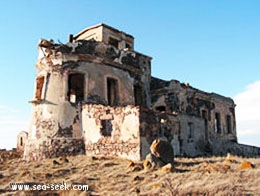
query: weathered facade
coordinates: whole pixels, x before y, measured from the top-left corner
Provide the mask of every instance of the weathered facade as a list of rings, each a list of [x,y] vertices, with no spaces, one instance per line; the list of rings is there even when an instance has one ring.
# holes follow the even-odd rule
[[[90,155],[112,155],[135,160],[142,160],[149,151],[149,147],[153,140],[159,137],[169,141],[172,145],[177,156],[194,156],[216,154],[220,154],[237,149],[237,143],[235,113],[235,105],[232,99],[212,93],[207,93],[175,80],[165,81],[151,76],[151,57],[139,53],[134,50],[134,40],[132,36],[106,25],[100,24],[84,30],[76,35],[70,35],[68,44],[57,44],[52,41],[40,40],[38,47],[39,55],[36,65],[37,72],[36,77],[34,98],[30,101],[33,105],[30,126],[24,152],[24,159],[29,160],[39,160],[45,158],[69,155],[83,154]],[[253,154],[259,154],[259,150],[254,150]],[[218,146],[222,142],[228,146]]]

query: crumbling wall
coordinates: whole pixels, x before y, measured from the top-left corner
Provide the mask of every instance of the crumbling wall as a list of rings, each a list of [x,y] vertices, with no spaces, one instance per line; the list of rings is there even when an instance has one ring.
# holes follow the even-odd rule
[[[37,75],[44,75],[44,84],[42,90],[43,98],[36,97],[30,102],[33,104],[27,142],[24,151],[24,159],[29,160],[39,160],[48,157],[52,157],[65,155],[66,149],[70,149],[72,144],[80,143],[80,139],[82,144],[74,147],[68,154],[73,154],[84,153],[84,147],[82,147],[83,142],[80,124],[80,107],[67,101],[67,93],[66,88],[67,82],[63,74],[57,71],[50,70],[48,64],[44,67],[40,67],[37,71]],[[53,148],[55,142],[58,147]],[[37,90],[36,86],[35,90]]]
[[[82,62],[77,70],[80,72],[85,72],[89,73],[87,80],[88,91],[86,94],[85,103],[102,104],[109,105],[108,101],[107,92],[108,94],[107,82],[108,78],[114,79],[117,83],[117,88],[116,93],[118,98],[116,105],[121,106],[130,105],[134,105],[134,100],[133,83],[134,79],[129,75],[129,73],[117,68],[114,68],[106,65],[102,65],[94,63],[84,63]]]
[[[152,91],[153,91],[167,87],[170,83],[171,82],[167,81],[154,77],[151,77],[151,85],[150,83],[151,87],[150,86],[151,90]]]
[[[236,126],[235,113],[235,105],[233,101],[222,96],[220,96],[216,94],[211,94],[212,102],[213,100],[215,107],[213,111],[212,109],[212,119],[213,120],[209,121],[209,126],[211,127],[212,137],[213,140],[220,137],[224,139],[232,141],[237,142]],[[220,115],[219,116],[219,120],[221,124],[218,131],[217,127],[216,122],[217,124],[216,114]],[[228,123],[227,117],[229,117],[229,121]]]
[[[205,140],[212,141],[218,138],[223,138],[236,141],[236,128],[235,115],[234,111],[235,109],[235,105],[232,99],[228,98],[212,93],[207,93],[199,90],[192,87],[188,84],[183,84],[178,81],[174,80],[168,82],[157,79],[153,79],[151,97],[153,109],[159,111],[163,111],[170,114],[186,114],[186,118],[190,119],[195,116],[204,120]],[[219,131],[216,131],[216,115],[219,116]]]
[[[121,49],[127,48],[133,50],[134,46],[134,38],[132,36],[125,33],[116,29],[109,27],[108,26],[103,24],[103,28],[102,29],[103,33],[102,42],[109,44],[109,43],[111,40],[111,38],[116,40],[117,42],[118,40],[118,48]]]
[[[158,138],[159,137],[159,133],[160,127],[159,120],[155,112],[154,111],[147,108],[142,108],[140,115],[140,128],[141,146],[141,151],[140,151],[142,160],[143,159],[145,159],[145,157],[150,151],[150,146],[154,139]]]
[[[111,42],[114,43],[110,40],[114,40],[115,41],[114,44],[117,48],[122,49],[128,48],[129,49],[133,50],[134,46],[134,37],[130,35],[116,29],[107,25],[103,24],[99,24],[85,29],[73,37],[74,40],[93,40],[105,43],[106,44],[111,44]]]
[[[37,73],[36,79],[40,77],[35,84],[35,95],[32,101],[30,101],[33,105],[32,116],[29,131],[29,140],[24,155],[25,159],[39,159],[57,155],[62,152],[51,151],[53,141],[59,141],[64,139],[71,141],[59,147],[66,148],[77,140],[81,140],[83,136],[81,108],[81,104],[97,104],[110,105],[108,95],[116,97],[113,103],[114,106],[118,106],[135,105],[134,90],[133,86],[137,83],[148,92],[149,87],[144,87],[144,82],[149,83],[147,77],[151,75],[147,74],[143,79],[142,73],[146,72],[150,73],[150,58],[131,51],[121,51],[114,47],[99,42],[82,40],[65,45],[61,44],[56,44],[51,41],[41,40],[39,44],[39,58],[36,63]],[[116,86],[109,87],[114,91],[109,94],[108,80],[115,80]],[[78,153],[82,153],[82,145],[79,145],[79,149],[71,152]],[[82,84],[75,82],[77,78]],[[132,153],[125,150],[126,154]],[[132,66],[128,62],[134,63]],[[44,148],[49,149],[44,152]]]
[[[168,142],[170,142],[174,150],[174,154],[175,156],[179,156],[182,155],[181,142],[181,127],[180,120],[177,115],[167,115],[163,114],[165,117],[162,118],[161,123],[162,134],[164,138],[166,138]]]
[[[173,80],[169,82],[160,80],[152,80],[154,81],[152,86],[154,90],[151,91],[151,93],[153,108],[155,109],[161,105],[165,106],[165,111],[168,113],[178,114],[179,113],[197,116],[198,117],[202,117],[202,110],[206,110],[209,113],[215,107],[213,103],[210,98],[210,94],[204,92],[194,88],[190,87],[189,84],[183,84],[176,80]],[[163,87],[164,83],[166,86]]]
[[[150,109],[146,109],[142,108],[141,112],[140,121],[141,125],[140,129],[141,133],[140,132],[141,138],[141,153],[142,159],[145,159],[146,155],[150,152],[150,146],[154,140],[158,138],[165,141],[169,142],[172,146],[174,150],[174,154],[177,156],[181,155],[180,141],[181,137],[180,126],[180,120],[177,115],[167,114],[164,112],[157,112]]]
[[[235,149],[233,154],[235,154],[239,156],[250,157],[260,157],[260,148],[255,146],[246,145],[244,144],[240,144],[234,143]]]
[[[184,114],[179,114],[178,117],[180,124],[181,131],[180,132],[180,154],[184,156],[187,156],[192,157],[205,155],[206,142],[207,142],[205,138],[205,131],[204,120],[195,116],[188,116]]]
[[[75,42],[71,42],[65,45],[61,44],[56,44],[53,42],[45,40],[41,40],[39,44],[39,58],[36,64],[37,70],[39,72],[45,69],[50,72],[58,72],[56,73],[66,74],[72,71],[84,72],[85,74],[90,73],[86,77],[86,81],[89,77],[90,91],[97,81],[98,88],[93,89],[96,92],[85,92],[88,97],[88,101],[94,97],[97,98],[97,96],[104,95],[104,90],[102,89],[105,85],[102,79],[105,74],[109,77],[116,77],[123,82],[118,86],[122,88],[125,84],[129,86],[122,89],[127,89],[127,92],[122,92],[121,95],[130,95],[128,103],[126,99],[122,101],[124,105],[133,104],[135,103],[131,103],[131,96],[133,96],[133,85],[138,85],[142,87],[146,106],[150,107],[150,97],[149,92],[150,90],[151,58],[134,51],[120,50],[111,45],[107,45],[103,43],[89,40],[79,40]],[[105,97],[100,97],[98,104],[99,103],[104,104]],[[130,87],[129,85],[128,81],[132,81]]]
[[[39,47],[39,56],[37,64],[57,64],[58,61],[61,66],[63,65],[59,62],[64,62],[70,60],[68,59],[75,61],[80,60],[84,60],[86,61],[92,59],[97,62],[98,61],[105,63],[110,63],[110,66],[114,66],[119,67],[125,70],[130,70],[134,72],[141,73],[146,73],[149,78],[151,75],[151,57],[142,54],[132,50],[121,50],[111,45],[108,45],[102,42],[98,42],[91,40],[78,40],[74,42],[70,42],[67,44],[57,44],[51,41],[44,40],[40,40],[38,47]],[[63,55],[67,55],[67,59],[63,56]]]
[[[134,106],[117,107],[113,107],[101,105],[86,104],[82,106],[82,120],[85,144],[86,154],[87,155],[120,156],[118,157],[127,158],[133,160],[140,160],[140,135],[139,131],[140,127],[139,120],[139,108]]]
[[[219,156],[224,156],[228,153],[230,153],[234,155],[246,157],[260,157],[260,148],[258,147],[248,145],[240,144],[236,142],[231,141],[227,139],[219,139],[214,142],[212,146],[213,152],[214,155]]]
[[[84,143],[83,139],[69,138],[63,138],[65,137],[59,138],[55,138],[50,140],[44,137],[40,139],[43,142],[30,142],[28,148],[26,148],[25,152],[24,159],[28,161],[30,160],[37,161],[48,158],[52,158],[56,157],[77,155],[81,154],[85,154],[85,150]]]
[[[81,122],[76,121],[78,113],[76,109],[69,105],[65,106],[65,104],[61,105],[64,107],[52,106],[48,106],[41,104],[37,104],[37,106],[34,106],[32,112],[33,117],[32,117],[27,141],[24,152],[24,160],[40,160],[45,158],[49,158],[61,156],[83,154],[85,150],[82,135],[78,136],[78,130],[73,128]],[[66,125],[66,121],[71,124]]]

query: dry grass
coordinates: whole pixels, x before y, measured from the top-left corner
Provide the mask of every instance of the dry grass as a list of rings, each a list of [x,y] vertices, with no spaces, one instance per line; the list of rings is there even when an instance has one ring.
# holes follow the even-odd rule
[[[18,158],[4,161],[0,166],[0,193],[3,195],[196,195],[260,195],[260,159],[246,159],[239,157],[229,156],[228,158],[222,157],[200,158],[176,158],[174,168],[164,170],[160,169],[155,170],[143,169],[143,164],[130,162],[126,160],[114,158],[96,157],[79,156],[73,157],[51,159],[47,159],[40,162],[21,162]],[[75,191],[44,191],[40,192],[32,191],[11,191],[9,185],[10,182],[36,182],[48,184],[53,183],[59,183],[64,181],[69,184],[74,183],[81,183],[89,185],[89,189],[87,192]]]

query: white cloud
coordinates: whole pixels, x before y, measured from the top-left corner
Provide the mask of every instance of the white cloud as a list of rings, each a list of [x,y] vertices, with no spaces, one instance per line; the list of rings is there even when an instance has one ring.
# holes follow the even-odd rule
[[[5,105],[0,105],[0,109],[4,109],[8,107]]]
[[[0,114],[7,113],[7,112],[12,113],[16,113],[20,111],[17,109],[15,109],[6,105],[0,105]]]
[[[257,81],[253,83],[248,85],[244,91],[238,94],[234,97],[234,100],[237,106],[236,107],[236,113],[237,131],[239,143],[243,143],[251,145],[260,146],[260,81]]]

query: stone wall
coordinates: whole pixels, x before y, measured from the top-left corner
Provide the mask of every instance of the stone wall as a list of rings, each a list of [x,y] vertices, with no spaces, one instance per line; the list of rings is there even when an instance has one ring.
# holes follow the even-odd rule
[[[149,153],[149,149],[151,144],[155,139],[160,138],[161,140],[168,141],[173,146],[175,156],[187,156],[191,157],[200,156],[207,154],[207,150],[208,144],[205,138],[205,127],[204,120],[198,117],[184,114],[175,115],[163,112],[157,112],[152,110],[146,109],[141,109],[141,116],[140,120],[141,124],[141,155],[143,159]]]
[[[101,42],[108,44],[110,44],[111,38],[113,38],[117,42],[113,44],[120,49],[122,49],[127,48],[133,50],[134,48],[134,37],[121,31],[109,26],[105,24],[100,24],[93,26],[85,29],[76,35],[74,37],[75,40],[93,40]]]
[[[235,154],[246,157],[260,157],[260,148],[258,147],[242,144],[235,144],[236,148],[237,148],[237,152]]]
[[[86,155],[116,156],[133,160],[140,160],[140,137],[139,128],[140,130],[139,115],[140,115],[139,108],[135,106],[115,107],[106,106],[102,105],[86,104],[82,106],[82,124],[84,136],[85,143]]]
[[[79,127],[80,123],[78,119],[80,110],[76,107],[72,106],[68,103],[56,104],[48,104],[39,104],[35,105],[32,109],[32,116],[30,124],[27,143],[26,142],[24,153],[24,158],[27,160],[39,160],[48,157],[62,156],[66,154],[65,151],[76,145],[78,146],[74,148],[83,149],[81,144],[77,145],[81,139],[83,144],[81,131]],[[67,154],[79,154],[78,150],[73,150]],[[60,148],[64,148],[65,152],[62,152]]]
[[[225,156],[228,153],[230,153],[234,155],[246,157],[260,157],[260,148],[258,147],[247,145],[241,144],[227,140],[223,139],[219,139],[214,142],[212,147],[214,156],[215,155],[221,156]]]
[[[55,138],[50,141],[50,143],[49,144],[47,139],[44,140],[48,142],[39,143],[35,142],[30,142],[25,150],[24,159],[28,161],[38,161],[46,158],[50,158],[66,156],[70,156],[74,155],[85,154],[85,148],[83,139],[67,138]]]
[[[235,112],[235,105],[233,101],[233,100],[227,98],[216,94],[211,93],[211,100],[214,104],[214,108],[211,113],[212,117],[211,116],[211,121],[209,121],[209,130],[210,128],[212,135],[211,133],[212,139],[224,138],[222,139],[227,140],[238,142],[237,141],[236,125]],[[220,129],[218,132],[216,129],[216,120],[215,116],[217,112],[218,113],[220,117]],[[230,118],[230,130],[228,130],[227,117],[228,115]]]
[[[120,141],[115,142],[115,141],[108,139],[101,139],[96,143],[87,143],[85,147],[86,155],[89,156],[115,156],[132,160],[137,161],[141,160],[140,159],[138,154],[140,153],[140,143],[137,142],[135,143]]]
[[[193,157],[198,156],[202,156],[206,154],[205,150],[207,142],[205,138],[205,129],[204,120],[201,118],[195,116],[191,116],[183,114],[179,114],[178,117],[180,124],[180,135],[179,139],[180,145],[180,155],[184,156]]]
[[[141,146],[141,151],[140,151],[142,160],[143,159],[145,159],[145,157],[150,151],[150,146],[154,139],[158,138],[159,137],[159,133],[160,127],[159,119],[154,111],[143,107],[140,113],[140,128]]]
[[[156,78],[152,78],[151,93],[152,106],[154,110],[171,114],[181,115],[185,114],[187,119],[192,119],[194,116],[203,120],[204,120],[205,127],[203,128],[205,131],[205,140],[212,142],[216,139],[220,138],[227,139],[233,141],[237,141],[236,131],[235,110],[235,106],[234,101],[230,98],[225,97],[214,93],[207,93],[192,87],[188,84],[181,83],[176,80],[172,80],[168,82]],[[218,119],[219,123],[218,129],[216,129],[216,115],[218,115]]]

